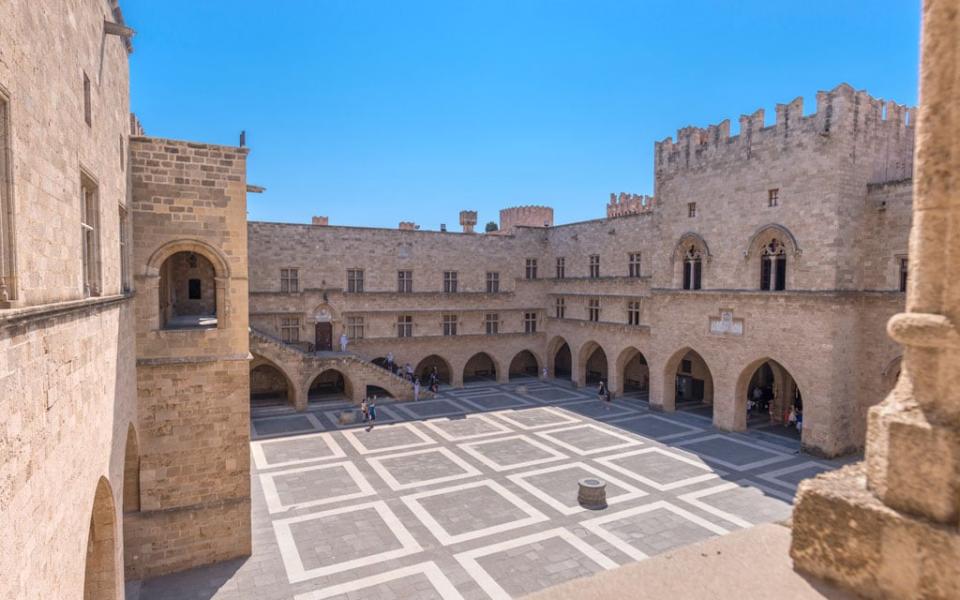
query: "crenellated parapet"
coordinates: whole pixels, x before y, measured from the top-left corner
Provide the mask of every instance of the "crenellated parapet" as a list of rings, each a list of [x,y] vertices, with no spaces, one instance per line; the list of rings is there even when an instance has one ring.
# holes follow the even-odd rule
[[[679,129],[676,135],[655,143],[654,164],[656,176],[670,175],[689,170],[728,165],[733,162],[749,160],[761,153],[789,151],[795,148],[811,148],[815,142],[826,140],[842,140],[859,156],[872,164],[871,182],[894,180],[909,177],[912,167],[915,108],[873,97],[865,91],[857,91],[845,82],[829,91],[818,91],[816,98],[816,112],[803,115],[803,98],[798,97],[788,103],[776,105],[774,124],[766,125],[764,108],[739,117],[739,135],[730,136],[730,119],[705,127],[687,127]]]
[[[646,195],[621,192],[619,194],[613,193],[610,194],[610,200],[607,206],[607,218],[612,218],[645,213],[652,212],[654,208],[654,197]]]
[[[500,233],[510,233],[516,226],[535,227],[552,227],[554,220],[554,215],[552,207],[533,205],[517,206],[500,210]]]

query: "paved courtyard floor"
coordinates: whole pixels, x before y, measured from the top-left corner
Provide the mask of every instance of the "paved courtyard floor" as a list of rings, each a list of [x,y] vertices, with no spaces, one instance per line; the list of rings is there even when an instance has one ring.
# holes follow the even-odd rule
[[[799,454],[796,440],[760,432],[729,434],[714,430],[708,418],[693,412],[651,413],[640,396],[625,396],[608,405],[597,400],[592,390],[574,390],[564,383],[527,380],[503,385],[480,383],[442,391],[436,399],[378,405],[378,425],[370,431],[361,426],[338,424],[345,403],[316,404],[303,414],[279,407],[255,411],[251,427],[253,553],[250,557],[143,582],[129,597],[151,600],[195,599],[398,600],[515,598],[560,583],[753,525],[788,518],[797,482],[840,464]],[[577,505],[577,481],[591,476],[607,482],[608,508],[588,511]]]

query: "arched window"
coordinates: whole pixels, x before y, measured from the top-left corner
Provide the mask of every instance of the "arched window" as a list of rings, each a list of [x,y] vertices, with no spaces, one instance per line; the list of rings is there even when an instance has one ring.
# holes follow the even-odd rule
[[[760,258],[761,262],[760,275],[760,289],[767,291],[776,291],[785,290],[787,263],[787,258],[784,245],[779,239],[773,238],[768,244],[764,246]]]
[[[688,290],[697,290],[701,289],[702,268],[702,251],[695,245],[691,245],[685,254],[683,260],[683,289]]]

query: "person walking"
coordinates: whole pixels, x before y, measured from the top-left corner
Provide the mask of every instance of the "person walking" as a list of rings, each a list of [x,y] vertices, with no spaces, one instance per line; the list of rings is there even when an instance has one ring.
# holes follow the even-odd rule
[[[608,390],[606,384],[603,380],[600,380],[598,388],[598,399],[602,401],[609,401],[608,396]]]
[[[366,398],[362,399],[361,406],[360,405],[363,421],[363,422],[367,422],[369,419],[369,407],[368,402]]]
[[[393,372],[394,356],[392,352],[393,351],[389,352],[388,353],[386,359],[387,369]]]
[[[419,401],[420,386],[421,386],[419,378],[416,378],[413,383],[413,397],[414,401]]]
[[[413,368],[412,366],[409,362],[405,364],[405,367],[406,377],[409,381],[413,381]]]
[[[369,420],[368,431],[373,429],[376,419],[376,403],[375,405],[376,396],[374,396],[370,403],[368,408],[369,414]]]
[[[344,331],[339,338],[340,350],[343,353],[347,352],[347,349],[349,341],[347,334]]]

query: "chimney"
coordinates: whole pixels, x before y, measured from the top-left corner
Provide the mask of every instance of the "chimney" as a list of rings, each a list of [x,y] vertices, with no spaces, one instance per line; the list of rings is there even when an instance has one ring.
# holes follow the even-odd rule
[[[463,233],[474,233],[474,228],[477,223],[477,212],[475,211],[464,210],[460,212],[460,224],[461,224]]]
[[[447,231],[446,226],[446,224],[441,224],[440,226],[440,230],[441,232],[445,232]]]
[[[329,218],[326,216],[312,216],[312,225],[323,226],[329,226]]]
[[[401,221],[399,224],[399,230],[404,231],[413,231],[417,229],[417,225],[413,222],[407,221]]]

